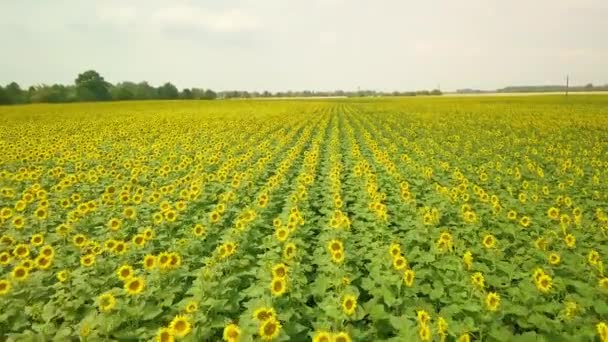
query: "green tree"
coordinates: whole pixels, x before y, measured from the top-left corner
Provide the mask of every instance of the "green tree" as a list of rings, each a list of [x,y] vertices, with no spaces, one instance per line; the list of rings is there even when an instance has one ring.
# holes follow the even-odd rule
[[[11,83],[7,85],[4,89],[5,95],[8,99],[8,103],[11,104],[18,104],[27,102],[27,97],[26,95],[27,93],[21,89],[19,85],[15,82],[11,82]]]
[[[88,70],[81,74],[79,74],[75,81],[76,89],[77,99],[81,101],[104,101],[112,99],[109,90],[111,84],[105,81],[103,77],[97,72],[93,70]]]
[[[179,95],[179,91],[178,90],[174,85],[169,82],[165,83],[165,84],[158,88],[158,95],[160,99],[177,99]]]
[[[212,90],[207,88],[203,94],[203,95],[202,99],[211,100],[215,99],[217,98],[217,94]]]

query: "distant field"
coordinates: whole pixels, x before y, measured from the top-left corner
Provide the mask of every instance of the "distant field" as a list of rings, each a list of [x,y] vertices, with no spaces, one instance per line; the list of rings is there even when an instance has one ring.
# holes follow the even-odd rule
[[[537,96],[458,96],[308,100],[166,101],[0,106],[0,336],[8,340],[106,341],[114,340],[249,341],[263,340],[333,342],[364,341],[594,341],[608,319],[608,279],[603,261],[608,261],[608,95],[574,93],[569,97],[542,94]]]
[[[463,93],[444,93],[443,96],[520,96],[543,95],[558,95],[565,96],[565,92],[525,92],[515,93],[493,92],[488,93],[469,93],[471,94]],[[567,96],[574,95],[608,95],[608,91],[593,91],[585,92],[578,91],[574,92],[569,92]]]

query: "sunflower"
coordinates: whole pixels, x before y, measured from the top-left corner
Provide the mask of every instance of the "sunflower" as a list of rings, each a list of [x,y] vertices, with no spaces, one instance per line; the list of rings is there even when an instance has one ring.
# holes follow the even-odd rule
[[[575,236],[569,233],[564,237],[564,241],[567,247],[570,248],[574,248],[576,243],[576,239]]]
[[[183,337],[190,333],[191,329],[191,325],[190,321],[188,317],[183,315],[179,315],[174,317],[172,321],[170,322],[169,327],[171,330],[174,336],[179,337]]]
[[[0,265],[4,266],[9,264],[11,260],[11,254],[5,251],[0,253]]]
[[[439,317],[437,321],[437,326],[438,334],[440,334],[442,336],[446,336],[448,332],[448,324],[446,320],[442,317]]]
[[[516,220],[517,216],[517,212],[513,210],[509,210],[507,214],[507,218],[510,220]]]
[[[84,246],[87,240],[85,236],[82,234],[78,234],[74,236],[72,240],[75,246],[80,247]]]
[[[80,264],[83,266],[88,267],[92,266],[95,262],[95,255],[91,254],[86,254],[80,258]]]
[[[334,263],[341,263],[344,259],[344,254],[342,251],[339,251],[332,253],[331,258]]]
[[[54,248],[50,245],[44,245],[40,250],[40,255],[43,255],[47,257],[52,258],[55,254]]]
[[[109,251],[113,250],[116,244],[116,240],[112,239],[110,239],[104,242],[104,248]]]
[[[20,212],[24,211],[27,205],[27,202],[23,200],[18,200],[15,204],[15,210],[19,212]],[[0,214],[0,216],[4,216],[2,215]]]
[[[28,246],[24,244],[18,244],[13,250],[13,255],[21,259],[27,258],[30,254],[30,251]]]
[[[401,250],[400,245],[396,243],[392,243],[389,248],[389,253],[392,258],[394,258],[401,254]]]
[[[469,270],[472,268],[473,260],[473,256],[471,252],[472,251],[466,250],[463,256],[463,264],[464,264],[466,269]]]
[[[486,234],[483,238],[482,242],[483,242],[484,247],[488,249],[493,248],[495,247],[496,243],[496,238],[491,234]]]
[[[156,264],[156,257],[153,255],[147,254],[149,255],[144,256],[143,263],[145,269],[149,271],[155,268]]]
[[[98,308],[99,306],[100,311],[104,312],[108,312],[115,308],[116,304],[116,300],[114,296],[110,293],[104,293],[97,298]]]
[[[43,270],[47,269],[51,266],[52,262],[52,258],[47,257],[43,255],[39,255],[35,260],[36,267],[39,269]]]
[[[151,227],[146,227],[148,228],[144,229],[143,234],[146,239],[146,240],[150,240],[154,238],[154,232]]]
[[[559,219],[559,209],[555,208],[556,207],[552,207],[548,209],[547,214],[547,215],[550,219],[555,220]]]
[[[115,218],[111,218],[108,222],[108,224],[107,225],[110,230],[115,231],[116,231],[121,228],[122,224],[122,223],[119,219]]]
[[[12,221],[13,226],[17,229],[21,229],[24,227],[25,223],[25,218],[24,218],[21,216],[15,216]]]
[[[253,314],[253,318],[261,322],[263,322],[270,319],[274,319],[276,317],[276,313],[273,307],[262,307],[257,309],[256,309]]]
[[[125,264],[120,267],[117,271],[117,275],[120,280],[125,281],[133,277],[134,273],[133,267],[129,265]]]
[[[42,234],[35,234],[31,236],[30,243],[34,246],[39,246],[43,244],[44,242],[44,238]]]
[[[351,342],[352,340],[349,334],[345,332],[340,332],[336,334],[334,334],[333,338],[333,342]]]
[[[195,236],[200,237],[204,235],[205,233],[205,229],[203,225],[201,224],[196,224],[193,229],[193,233]]]
[[[281,227],[277,229],[276,228],[276,233],[275,233],[277,240],[282,242],[286,240],[288,238],[289,234],[289,230],[285,228]]]
[[[17,266],[12,270],[11,275],[12,278],[17,281],[23,281],[27,279],[29,275],[29,268],[27,268],[23,266]]]
[[[467,332],[463,333],[458,337],[457,342],[470,342],[471,340],[470,336]]]
[[[198,309],[198,305],[196,301],[192,300],[191,300],[186,304],[185,308],[185,312],[189,314],[191,314],[197,311]]]
[[[11,284],[8,280],[4,279],[0,279],[0,297],[9,293],[11,289]]]
[[[241,332],[240,328],[236,324],[232,323],[226,326],[223,331],[223,340],[227,342],[237,342],[240,340]]]
[[[355,296],[351,295],[347,295],[343,297],[342,304],[341,303],[342,310],[346,315],[350,316],[354,314],[357,306],[357,299]]]
[[[553,252],[549,254],[548,260],[551,265],[557,265],[559,264],[561,260],[560,255],[554,252]]]
[[[0,209],[0,219],[6,220],[13,216],[13,211],[11,208],[5,207],[4,209],[3,207],[1,211]]]
[[[178,253],[174,252],[172,252],[168,254],[170,259],[169,262],[169,267],[174,268],[179,267],[181,264],[181,257]]]
[[[220,220],[221,216],[219,212],[215,211],[212,211],[209,215],[210,220],[212,223],[216,223]]]
[[[155,225],[160,225],[163,221],[163,215],[160,213],[157,213],[153,214],[153,221]]]
[[[62,270],[56,274],[56,276],[59,282],[65,282],[69,277],[69,272],[66,270]]]
[[[599,278],[598,285],[599,287],[604,290],[608,290],[608,277],[604,277],[600,279]]]
[[[543,293],[546,293],[550,291],[552,287],[552,279],[549,275],[542,273],[544,274],[539,275],[537,280],[536,283],[537,289]]]
[[[286,291],[287,287],[286,280],[285,278],[273,278],[271,281],[270,289],[273,296],[279,296],[283,295]]]
[[[500,303],[500,296],[495,292],[490,292],[486,295],[485,304],[489,311],[495,311],[497,310]]]
[[[332,337],[330,333],[326,331],[317,331],[313,336],[312,342],[332,342]]]
[[[534,243],[535,247],[540,250],[546,250],[547,248],[547,241],[545,238],[541,237],[540,237],[536,239]]]
[[[227,257],[235,253],[236,247],[235,243],[231,242],[228,242],[224,244],[224,245],[226,249]]]
[[[588,255],[587,259],[589,264],[595,266],[597,265],[600,260],[600,257],[598,252],[594,250],[591,250]]]
[[[164,217],[167,221],[172,222],[173,222],[177,219],[177,215],[176,211],[172,210],[169,210],[164,213]]]
[[[126,243],[121,241],[117,241],[113,249],[113,251],[117,254],[121,255],[125,253],[127,250],[127,245]]]
[[[145,285],[144,279],[140,277],[131,277],[125,282],[124,287],[124,288],[129,295],[136,295],[140,294],[143,290]]]
[[[159,268],[164,269],[171,267],[171,254],[166,252],[161,252],[156,259],[157,263]]]
[[[136,234],[132,239],[133,244],[139,247],[141,247],[145,245],[146,241],[145,236],[142,234]]]
[[[472,282],[475,286],[483,289],[485,286],[485,280],[483,275],[481,272],[477,272],[472,275],[471,276],[471,280]]]
[[[418,329],[418,335],[421,341],[430,341],[431,339],[431,333],[430,328],[428,325],[424,324],[422,325],[420,325]]]
[[[295,256],[296,250],[296,245],[293,243],[287,243],[284,248],[283,251],[283,256],[286,260],[290,260],[291,259]]]
[[[175,340],[175,336],[174,338],[173,331],[169,328],[162,328],[158,330],[156,337],[156,342],[174,342]]]
[[[531,222],[529,217],[527,216],[523,216],[520,220],[519,222],[522,227],[527,228],[529,227],[530,223]]]
[[[263,322],[259,329],[259,334],[262,339],[266,341],[269,341],[275,339],[278,335],[280,331],[281,327],[281,325],[279,321],[274,318],[273,318]]]
[[[430,315],[424,310],[418,310],[417,313],[417,320],[420,325],[428,325],[428,324],[430,321]]]
[[[135,218],[137,213],[134,207],[126,207],[123,211],[122,213],[125,218],[129,219],[133,219]]]
[[[327,247],[330,253],[334,253],[338,252],[343,251],[343,244],[341,241],[337,240],[331,240],[330,242],[329,240]]]
[[[599,337],[600,342],[604,342],[608,341],[608,324],[607,324],[604,322],[600,322],[596,324],[596,330]]]
[[[562,214],[560,217],[560,224],[563,226],[569,226],[571,222],[570,216],[566,214]]]
[[[25,268],[29,271],[33,269],[34,265],[34,261],[30,259],[25,259],[27,260],[23,260],[20,265],[21,266]]]
[[[178,211],[182,211],[186,210],[187,205],[185,201],[181,200],[176,202],[175,206]]]
[[[282,263],[281,263],[274,265],[272,269],[272,274],[274,278],[285,278],[287,275],[288,269],[286,265]]]
[[[404,284],[405,282],[406,286],[411,287],[413,284],[415,277],[415,273],[413,270],[409,269],[404,272],[403,276]]]
[[[400,271],[407,267],[407,260],[403,257],[400,255],[396,256],[398,257],[393,258],[393,266],[395,270]]]

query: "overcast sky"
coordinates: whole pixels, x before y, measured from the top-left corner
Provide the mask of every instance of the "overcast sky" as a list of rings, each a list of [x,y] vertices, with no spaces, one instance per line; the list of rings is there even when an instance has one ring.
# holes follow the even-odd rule
[[[24,86],[40,83],[72,83],[78,73],[93,68],[110,82],[146,80],[155,85],[170,81],[180,87],[200,87],[218,90],[322,90],[345,89],[407,90],[440,87],[445,90],[468,87],[490,89],[511,85],[536,84],[562,84],[568,72],[574,84],[608,84],[608,0],[416,0],[377,0],[373,1],[341,0],[151,0],[140,1],[119,0],[0,0],[0,28],[3,33],[0,45],[0,85],[14,80]]]

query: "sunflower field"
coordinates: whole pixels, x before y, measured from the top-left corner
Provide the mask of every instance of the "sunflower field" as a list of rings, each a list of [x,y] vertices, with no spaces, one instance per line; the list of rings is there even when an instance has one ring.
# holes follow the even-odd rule
[[[608,95],[575,96],[471,97],[306,100],[156,101],[0,107],[0,339],[19,341],[303,341],[326,342],[377,341],[608,341],[608,209]]]

